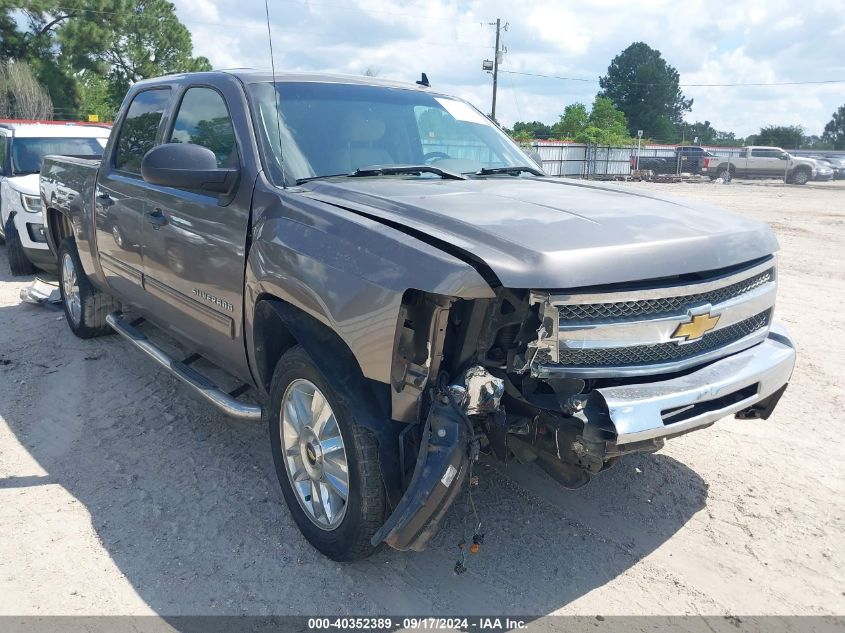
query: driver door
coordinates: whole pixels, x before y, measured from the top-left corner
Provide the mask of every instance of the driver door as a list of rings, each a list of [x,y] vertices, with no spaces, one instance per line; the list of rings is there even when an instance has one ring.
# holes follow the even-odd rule
[[[241,178],[233,192],[222,194],[147,184],[142,233],[145,289],[151,298],[159,322],[183,340],[189,340],[201,354],[220,364],[227,364],[227,359],[244,355],[241,337],[246,237],[250,212],[251,184]],[[191,143],[206,147],[214,152],[219,167],[239,167],[240,158],[233,124],[223,93],[209,86],[190,86],[184,91],[172,125],[163,136],[164,143]]]

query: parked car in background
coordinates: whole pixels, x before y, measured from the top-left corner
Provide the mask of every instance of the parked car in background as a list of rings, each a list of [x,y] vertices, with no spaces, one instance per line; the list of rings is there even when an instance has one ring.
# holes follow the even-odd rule
[[[38,176],[44,156],[53,154],[97,157],[101,156],[110,131],[108,126],[61,122],[34,122],[0,121],[0,234],[7,244],[9,265],[14,275],[33,274],[37,268],[51,272],[56,270],[55,256],[50,253],[44,228],[45,224],[39,192]]]
[[[813,158],[816,163],[816,172],[813,178],[814,181],[826,181],[833,180],[835,176],[835,172],[831,163],[825,159]]]
[[[704,148],[697,146],[680,146],[675,148],[673,156],[639,156],[639,161],[634,153],[630,158],[632,171],[636,169],[643,170],[648,170],[656,174],[664,174],[687,173],[698,174],[702,172],[705,158],[716,156]]]
[[[818,165],[814,159],[792,156],[781,148],[761,146],[748,146],[743,148],[738,156],[729,158],[713,157],[705,158],[702,172],[708,174],[712,179],[721,178],[727,181],[734,177],[749,178],[777,178],[789,183],[803,185],[816,178],[827,179],[832,178],[832,171],[820,177]]]
[[[819,163],[829,165],[832,171],[834,180],[845,179],[845,156],[835,156],[811,155],[810,157],[814,159]]]

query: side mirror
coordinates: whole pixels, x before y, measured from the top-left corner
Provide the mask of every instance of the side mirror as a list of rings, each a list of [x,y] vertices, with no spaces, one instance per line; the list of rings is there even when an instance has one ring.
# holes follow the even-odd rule
[[[145,154],[141,164],[142,179],[151,184],[184,189],[201,190],[217,193],[226,193],[232,190],[239,174],[239,170],[234,168],[218,168],[215,154],[207,148],[199,145],[186,143],[169,143],[155,147]]]
[[[779,155],[780,160],[787,160],[789,159],[789,155],[787,153],[783,153]]]

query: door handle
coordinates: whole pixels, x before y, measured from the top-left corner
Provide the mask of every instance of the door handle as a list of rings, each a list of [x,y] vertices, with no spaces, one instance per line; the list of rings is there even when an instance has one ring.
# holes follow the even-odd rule
[[[96,196],[97,202],[106,207],[114,205],[114,200],[110,197],[108,193],[102,193]]]
[[[146,213],[148,220],[153,227],[157,230],[162,226],[167,223],[167,218],[163,212],[161,208],[156,208],[152,211]]]

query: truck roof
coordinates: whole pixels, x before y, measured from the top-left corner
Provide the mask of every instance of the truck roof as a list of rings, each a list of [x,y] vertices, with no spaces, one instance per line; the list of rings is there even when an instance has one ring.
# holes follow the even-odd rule
[[[745,149],[758,149],[769,150],[786,151],[779,147],[769,146],[759,146],[753,145],[755,146],[745,146]]]
[[[366,76],[305,72],[276,72],[274,77],[272,71],[249,68],[235,68],[203,72],[173,74],[166,76],[172,78],[214,76],[227,75],[236,77],[244,83],[266,83],[275,81],[279,83],[288,82],[304,82],[337,83],[376,86],[398,88],[409,90],[429,91],[429,88],[415,83],[396,81]],[[139,82],[134,85],[140,85],[161,83],[162,77],[158,77]]]
[[[63,137],[86,138],[105,138],[109,136],[110,128],[105,125],[95,125],[70,122],[32,122],[0,121],[0,130],[5,129],[11,131],[15,137],[25,138],[40,137]]]

